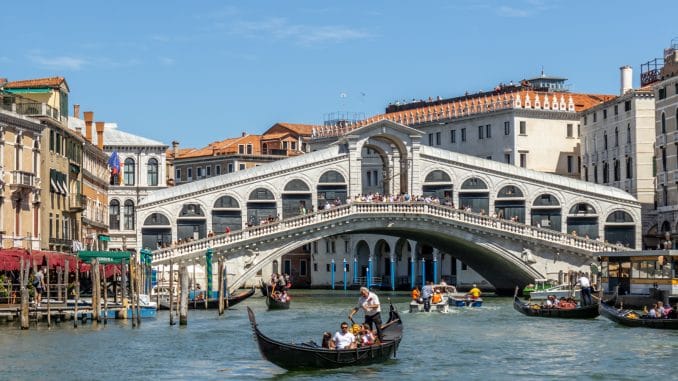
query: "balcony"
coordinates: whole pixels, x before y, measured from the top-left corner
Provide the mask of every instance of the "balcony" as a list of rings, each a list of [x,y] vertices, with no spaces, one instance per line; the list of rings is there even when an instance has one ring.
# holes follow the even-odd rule
[[[79,212],[85,210],[87,207],[87,198],[85,195],[81,194],[72,194],[68,196],[69,200],[69,207],[70,211],[75,212]]]
[[[11,189],[20,190],[32,190],[39,187],[40,179],[36,177],[33,173],[29,172],[19,171],[11,171],[11,183],[9,184]]]
[[[18,114],[33,117],[47,117],[63,123],[67,119],[60,114],[59,110],[45,103],[15,100],[14,102],[2,104],[3,109],[14,112]]]

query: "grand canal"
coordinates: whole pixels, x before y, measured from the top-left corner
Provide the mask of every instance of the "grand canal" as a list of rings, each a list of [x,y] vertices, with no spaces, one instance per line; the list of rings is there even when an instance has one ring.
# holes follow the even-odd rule
[[[267,312],[263,297],[253,297],[218,317],[216,311],[190,311],[188,327],[169,326],[167,312],[160,312],[158,319],[144,321],[140,329],[133,329],[128,321],[114,321],[105,326],[89,323],[74,330],[71,322],[49,329],[43,324],[22,332],[15,326],[0,326],[0,379],[237,379],[347,380],[357,378],[375,380],[397,378],[401,380],[433,380],[456,379],[463,380],[562,379],[630,380],[652,378],[673,378],[675,357],[678,353],[678,332],[620,327],[601,317],[587,321],[574,321],[528,318],[513,310],[510,298],[487,298],[484,307],[473,309],[452,309],[451,314],[406,314],[408,298],[402,294],[393,296],[392,300],[402,312],[406,332],[395,360],[373,366],[314,372],[287,372],[263,360],[257,350],[246,315],[245,306],[253,307],[263,331],[276,339],[298,342],[313,339],[319,343],[323,330],[335,331],[357,300],[357,291],[294,291],[294,298],[291,310]],[[379,292],[383,304],[387,304],[388,292]]]

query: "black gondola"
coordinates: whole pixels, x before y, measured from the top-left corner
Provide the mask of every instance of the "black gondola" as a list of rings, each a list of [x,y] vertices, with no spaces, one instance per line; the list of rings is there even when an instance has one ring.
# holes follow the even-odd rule
[[[383,342],[379,344],[351,349],[338,350],[322,348],[313,343],[299,344],[290,344],[279,342],[268,337],[261,333],[256,322],[253,311],[248,307],[249,318],[260,352],[265,359],[287,370],[298,370],[329,369],[350,366],[364,365],[383,362],[395,356],[402,337],[403,325],[395,308],[391,305],[388,322],[382,326]]]
[[[271,291],[271,286],[264,281],[262,280],[259,282],[261,283],[260,286],[261,294],[266,298]]]
[[[552,318],[575,319],[585,319],[596,318],[599,314],[597,304],[593,304],[575,308],[563,309],[565,308],[544,308],[540,305],[536,304],[525,303],[518,298],[518,287],[516,287],[516,291],[514,295],[514,309],[527,316]]]
[[[678,329],[678,319],[674,318],[670,319],[660,318],[644,318],[639,314],[633,310],[619,309],[615,308],[616,296],[609,300],[600,303],[599,307],[599,311],[601,315],[613,321],[626,326],[633,327],[643,327],[657,329]]]
[[[278,298],[267,295],[266,298],[266,304],[269,310],[277,310],[288,309],[290,308],[290,304],[291,302],[289,298],[286,302],[280,301]]]
[[[218,298],[210,298],[206,300],[188,300],[188,308],[197,310],[202,309],[217,309],[219,306],[219,302]],[[226,298],[224,306],[230,308],[255,294],[255,289],[253,288],[246,291],[241,291]],[[169,310],[169,301],[165,300],[161,300],[158,306],[158,310]]]

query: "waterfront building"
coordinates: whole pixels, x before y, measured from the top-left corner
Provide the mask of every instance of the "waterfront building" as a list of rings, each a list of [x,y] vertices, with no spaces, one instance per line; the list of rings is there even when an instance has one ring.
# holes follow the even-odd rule
[[[654,235],[658,247],[676,248],[676,236],[678,232],[678,182],[678,42],[674,40],[669,48],[665,49],[662,58],[651,60],[641,66],[641,86],[651,85],[654,92],[655,102],[655,132],[656,140],[655,144],[656,174],[656,211],[654,225],[648,234]]]
[[[17,113],[16,108],[15,97],[0,92],[1,101],[0,112],[0,248],[21,248],[31,250],[40,250],[40,240],[42,232],[40,228],[41,208],[41,182],[44,178],[41,174],[41,139],[43,132],[47,127],[35,119],[26,117]]]
[[[642,207],[643,223],[642,228],[645,236],[651,228],[656,223],[651,215],[655,208],[654,172],[655,112],[655,98],[653,90],[648,86],[638,89],[632,88],[632,69],[628,66],[620,67],[621,75],[620,95],[581,112],[580,121],[582,134],[581,141],[582,180],[612,186],[626,191],[638,199]],[[656,245],[656,237],[645,237],[644,245]],[[614,219],[623,216],[610,216]],[[625,222],[621,220],[612,222]]]
[[[82,183],[82,146],[84,139],[74,131],[68,128],[68,106],[69,86],[63,77],[45,78],[5,82],[2,86],[2,91],[14,112],[34,118],[44,125],[43,134],[39,141],[31,148],[34,152],[39,151],[39,161],[41,178],[40,189],[38,226],[31,229],[40,239],[40,248],[53,251],[68,252],[79,247],[81,241],[80,226],[82,207],[81,201]]]
[[[150,218],[142,222],[145,227],[144,233],[147,238],[144,242],[137,241],[137,235],[140,225],[137,220],[136,207],[148,194],[167,187],[166,158],[167,144],[120,130],[117,123],[103,122],[96,122],[96,135],[92,134],[91,143],[101,148],[109,158],[115,154],[119,165],[117,175],[108,170],[108,229],[109,237],[107,246],[109,250],[136,250],[146,247],[154,250],[161,242],[170,242],[167,237],[162,234],[162,228],[170,224],[168,220]],[[89,118],[85,114],[85,122]],[[107,161],[110,170],[111,163]]]
[[[75,103],[73,114],[69,119],[69,128],[84,138],[83,144],[82,175],[82,193],[78,195],[70,195],[76,199],[71,202],[73,207],[79,206],[82,210],[81,231],[80,235],[83,239],[83,249],[90,250],[107,250],[109,238],[108,231],[108,193],[110,174],[107,164],[108,156],[103,150],[103,139],[98,139],[96,144],[92,142],[94,134],[95,125],[93,112],[89,111],[84,112],[84,119],[80,119],[80,106]],[[100,125],[104,122],[95,122]]]

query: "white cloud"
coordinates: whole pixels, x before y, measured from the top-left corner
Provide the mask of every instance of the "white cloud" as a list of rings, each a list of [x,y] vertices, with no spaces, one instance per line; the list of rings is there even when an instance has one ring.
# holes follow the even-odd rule
[[[56,70],[80,70],[84,66],[88,64],[88,61],[82,58],[67,56],[46,57],[38,54],[29,55],[29,59],[34,63],[45,68]]]
[[[529,10],[516,8],[507,6],[502,6],[497,9],[497,13],[499,16],[508,17],[517,17],[521,18],[523,17],[527,17],[531,15],[531,13]]]
[[[318,27],[298,24],[291,24],[284,18],[272,18],[256,22],[248,21],[244,21],[233,24],[231,29],[232,33],[244,35],[252,37],[269,37],[281,40],[290,40],[303,45],[317,44],[334,42],[336,43],[365,38],[371,36],[367,32],[340,25],[330,26],[322,26]]]

